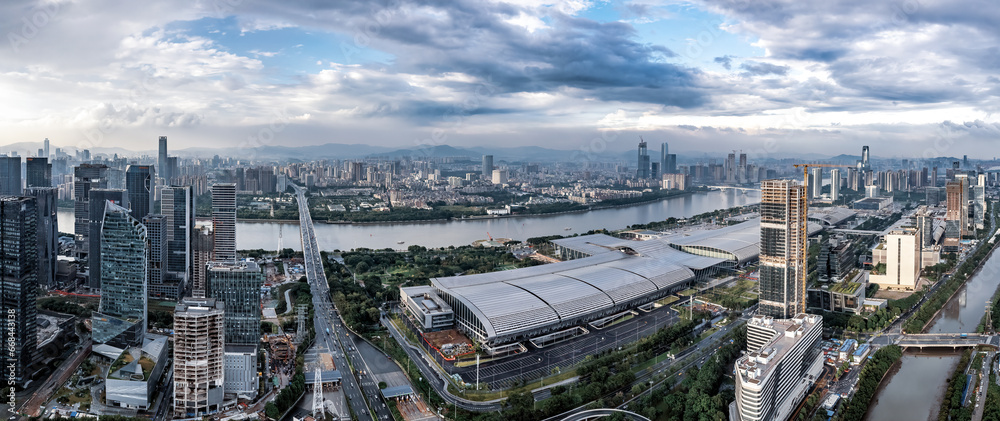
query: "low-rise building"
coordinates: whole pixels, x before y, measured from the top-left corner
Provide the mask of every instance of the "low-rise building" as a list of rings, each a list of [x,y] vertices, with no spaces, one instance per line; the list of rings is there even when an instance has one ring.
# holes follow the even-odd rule
[[[122,352],[109,368],[105,385],[105,398],[107,405],[142,410],[148,410],[155,401],[154,394],[168,360],[167,345],[167,337],[148,333],[144,336],[144,343],[142,347],[130,347]]]
[[[434,331],[448,329],[454,327],[454,313],[451,307],[428,286],[400,288],[402,301],[408,314],[423,331]]]

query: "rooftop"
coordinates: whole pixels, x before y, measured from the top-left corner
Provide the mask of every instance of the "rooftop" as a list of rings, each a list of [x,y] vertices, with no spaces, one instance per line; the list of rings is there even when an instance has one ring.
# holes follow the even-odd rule
[[[822,318],[816,315],[801,313],[790,319],[774,319],[762,316],[755,316],[747,323],[772,329],[775,333],[774,337],[757,352],[751,352],[737,361],[738,374],[743,377],[743,381],[754,384],[761,384],[771,373],[787,352],[803,338],[804,334],[821,322]]]

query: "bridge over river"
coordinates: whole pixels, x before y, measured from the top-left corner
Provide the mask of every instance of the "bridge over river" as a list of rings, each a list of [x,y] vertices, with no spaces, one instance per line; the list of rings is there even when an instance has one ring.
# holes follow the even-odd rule
[[[1000,335],[996,335],[952,333],[934,333],[928,334],[884,335],[874,340],[874,342],[886,345],[890,344],[895,344],[905,348],[916,348],[920,349],[929,348],[946,348],[955,349],[968,347],[985,346],[990,346],[1000,350]]]

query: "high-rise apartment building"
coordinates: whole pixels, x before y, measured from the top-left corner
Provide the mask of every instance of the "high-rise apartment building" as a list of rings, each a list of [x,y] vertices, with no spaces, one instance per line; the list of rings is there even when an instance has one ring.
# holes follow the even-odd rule
[[[147,269],[147,228],[138,220],[133,217],[128,209],[107,201],[100,236],[101,297],[98,311],[93,313],[93,339],[95,343],[105,343],[120,348],[142,346],[147,324],[147,302],[148,292]]]
[[[796,184],[790,180],[766,180],[761,182],[760,225],[760,266],[759,285],[760,291],[759,302],[760,314],[777,318],[788,318],[805,311],[806,277],[806,225],[807,200],[804,186]]]
[[[51,187],[30,187],[25,189],[25,196],[35,197],[37,214],[36,220],[38,244],[37,254],[39,263],[37,281],[39,285],[49,288],[59,287],[56,282],[56,272],[58,264],[57,258],[59,252],[58,235],[58,189]]]
[[[132,210],[133,217],[140,220],[153,212],[153,191],[155,184],[153,167],[148,165],[129,165],[126,170],[125,179],[125,187],[127,191],[129,204]]]
[[[508,175],[507,170],[503,169],[494,169],[492,176],[492,184],[497,185],[502,185],[508,183]]]
[[[178,299],[186,289],[191,277],[192,265],[192,234],[195,227],[195,199],[190,186],[173,186],[164,188],[161,192],[161,213],[166,217],[167,229],[167,248],[166,285],[175,292],[168,294],[173,299]]]
[[[482,155],[482,175],[484,179],[490,179],[492,176],[494,168],[493,155]]]
[[[214,243],[214,261],[236,263],[236,185],[229,183],[215,184],[212,188],[212,198]]]
[[[32,377],[28,367],[35,361],[37,345],[36,302],[38,286],[38,248],[36,199],[30,197],[4,196],[0,199],[0,241],[4,245],[0,250],[0,301],[4,317],[17,322],[10,325],[4,324],[4,344],[6,359],[4,370],[5,378],[12,380],[16,386],[23,386]]]
[[[224,302],[210,298],[185,298],[176,306],[174,314],[174,356],[173,360],[174,402],[174,418],[199,417],[217,412],[221,409],[224,396],[224,321],[225,307]]]
[[[40,157],[27,157],[25,163],[26,187],[52,187],[52,165],[48,163],[48,158]]]
[[[7,195],[18,196],[22,193],[21,170],[21,158],[17,156],[0,156],[0,195]]]
[[[73,195],[74,203],[74,234],[82,240],[80,247],[81,250],[88,250],[88,241],[90,233],[90,189],[103,189],[108,188],[108,181],[107,177],[108,167],[102,164],[82,164],[74,168],[74,191]]]
[[[736,421],[756,421],[787,420],[822,372],[823,362],[820,344],[822,333],[822,316],[799,313],[793,318],[778,320],[762,315],[754,316],[747,324],[747,353],[735,362],[736,384],[736,398],[732,405],[735,406]]]
[[[260,267],[255,262],[239,262],[234,264],[228,263],[210,263],[207,272],[206,297],[217,299],[226,303],[225,330],[225,343],[232,345],[255,345],[259,343],[261,314],[260,301],[261,288],[263,284],[263,274]]]
[[[730,183],[736,183],[736,156],[735,152],[728,154],[724,165],[725,177],[725,182]]]

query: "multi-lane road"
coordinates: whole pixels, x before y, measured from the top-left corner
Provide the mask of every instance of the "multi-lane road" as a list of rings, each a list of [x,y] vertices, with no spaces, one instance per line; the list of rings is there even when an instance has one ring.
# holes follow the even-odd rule
[[[369,375],[362,374],[364,363],[348,331],[337,316],[336,308],[331,301],[329,286],[327,282],[313,224],[304,190],[293,184],[296,191],[300,216],[300,226],[306,274],[312,292],[315,318],[314,323],[316,335],[315,347],[322,352],[332,353],[336,364],[342,375],[342,387],[347,398],[349,407],[359,419],[369,419],[383,421],[392,419],[391,412],[381,397],[380,391]]]

